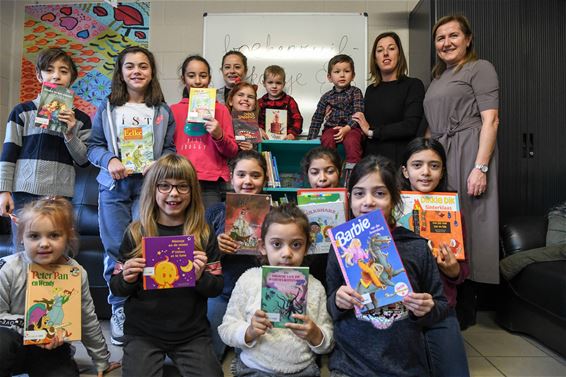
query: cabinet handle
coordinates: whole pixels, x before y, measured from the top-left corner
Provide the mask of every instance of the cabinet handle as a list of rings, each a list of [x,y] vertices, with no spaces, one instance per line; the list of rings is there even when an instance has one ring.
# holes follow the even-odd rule
[[[528,157],[527,146],[527,135],[528,134],[524,133],[522,135],[522,156],[523,158],[527,158]]]
[[[534,158],[534,137],[533,133],[529,133],[529,158]]]

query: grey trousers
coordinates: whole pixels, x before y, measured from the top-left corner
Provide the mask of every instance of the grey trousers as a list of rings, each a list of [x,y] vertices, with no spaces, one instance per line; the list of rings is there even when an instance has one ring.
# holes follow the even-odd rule
[[[319,368],[315,362],[311,363],[308,367],[303,370],[296,373],[288,374],[284,374],[270,373],[248,367],[241,361],[239,355],[237,355],[232,362],[231,366],[231,370],[232,374],[236,377],[320,377],[320,372]]]

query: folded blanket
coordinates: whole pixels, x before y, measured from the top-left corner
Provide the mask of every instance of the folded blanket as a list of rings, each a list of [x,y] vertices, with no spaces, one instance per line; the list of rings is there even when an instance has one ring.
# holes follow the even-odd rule
[[[566,244],[560,244],[558,245],[554,245],[528,250],[514,254],[505,258],[500,261],[500,269],[501,273],[506,280],[510,280],[520,272],[524,268],[532,263],[566,260]]]

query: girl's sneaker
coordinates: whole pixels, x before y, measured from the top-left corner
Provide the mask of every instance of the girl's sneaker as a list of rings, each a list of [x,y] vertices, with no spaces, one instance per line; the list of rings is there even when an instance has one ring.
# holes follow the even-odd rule
[[[123,329],[125,318],[124,310],[123,307],[117,307],[114,311],[111,317],[110,323],[111,337],[111,344],[118,346],[122,346],[124,342],[124,336]]]

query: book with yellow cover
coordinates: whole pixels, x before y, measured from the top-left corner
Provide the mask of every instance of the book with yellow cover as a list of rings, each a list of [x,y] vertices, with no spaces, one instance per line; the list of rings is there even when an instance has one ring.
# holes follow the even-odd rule
[[[55,335],[66,341],[81,340],[81,270],[79,266],[65,265],[45,265],[31,264],[28,271],[25,312],[24,345],[49,344]]]
[[[201,136],[206,135],[207,132],[204,125],[207,119],[215,118],[216,89],[212,88],[190,88],[189,101],[187,119],[184,129],[185,133],[189,136]]]

